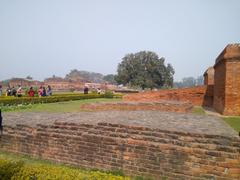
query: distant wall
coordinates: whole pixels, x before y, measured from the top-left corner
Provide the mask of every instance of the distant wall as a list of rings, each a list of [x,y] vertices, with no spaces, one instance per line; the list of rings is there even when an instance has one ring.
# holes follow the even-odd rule
[[[122,98],[126,101],[151,101],[168,100],[187,101],[191,102],[192,104],[197,105],[212,106],[213,94],[213,86],[197,86],[195,87],[188,88],[172,89],[167,90],[149,91],[145,92],[136,94],[128,94]]]
[[[95,168],[107,170],[114,170],[119,169],[124,171],[128,175],[141,175],[153,177],[158,180],[161,177],[169,177],[173,179],[192,179],[196,178],[219,179],[240,179],[240,143],[239,138],[233,138],[214,135],[202,135],[187,133],[173,132],[150,128],[115,124],[100,123],[96,125],[84,124],[79,125],[71,123],[56,123],[53,125],[38,125],[35,128],[22,125],[18,125],[15,127],[5,127],[3,136],[0,139],[0,150],[36,156],[55,161],[79,166],[87,168]]]

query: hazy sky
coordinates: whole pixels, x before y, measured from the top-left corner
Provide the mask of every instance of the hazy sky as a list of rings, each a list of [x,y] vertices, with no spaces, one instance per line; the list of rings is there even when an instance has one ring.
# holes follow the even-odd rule
[[[84,70],[102,73],[105,74],[116,73],[117,66],[121,61],[122,57],[128,53],[134,53],[143,50],[155,51],[160,57],[166,57],[166,63],[171,63],[176,70],[175,80],[179,80],[187,76],[195,76],[202,75],[207,67],[213,65],[216,58],[223,49],[229,43],[239,43],[240,37],[240,0],[126,0],[7,0],[0,0],[0,80],[15,77],[25,77],[30,74],[34,79],[41,80],[54,74],[63,77],[72,69]]]

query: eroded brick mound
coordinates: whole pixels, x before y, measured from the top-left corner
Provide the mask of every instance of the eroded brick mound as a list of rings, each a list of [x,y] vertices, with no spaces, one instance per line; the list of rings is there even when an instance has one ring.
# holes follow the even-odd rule
[[[151,91],[140,93],[134,94],[130,94],[126,95],[123,97],[124,101],[137,101],[146,102],[164,100],[184,101],[188,101],[190,102],[194,105],[202,105],[211,106],[213,93],[212,94],[213,89],[209,89],[209,86],[197,86],[195,87],[189,88],[173,89],[167,90]]]
[[[170,101],[161,101],[157,102],[125,102],[105,103],[99,103],[85,104],[81,106],[82,111],[83,110],[90,111],[97,111],[116,110],[130,111],[139,110],[152,110],[170,112],[180,112],[184,113],[189,112],[192,110],[193,106],[190,102]]]

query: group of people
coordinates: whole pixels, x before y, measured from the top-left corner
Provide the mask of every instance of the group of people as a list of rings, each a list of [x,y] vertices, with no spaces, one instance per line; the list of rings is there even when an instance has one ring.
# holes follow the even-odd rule
[[[52,95],[52,90],[50,85],[48,85],[47,90],[44,86],[40,86],[40,88],[38,90],[38,95],[39,97],[50,96]],[[33,94],[31,93],[35,91],[31,91],[31,87],[32,88],[31,86],[29,93],[29,96]]]
[[[27,91],[27,95],[30,97],[34,97],[36,93],[39,97],[50,96],[52,95],[52,89],[50,85],[48,85],[46,89],[44,86],[40,86],[38,90],[37,89],[37,93],[33,88],[34,87],[29,87],[31,88]],[[25,94],[23,90],[22,89],[22,88],[19,84],[18,88],[8,86],[6,90],[6,96],[10,96],[21,97]],[[2,95],[2,87],[0,84],[0,95]]]
[[[15,88],[13,85],[12,89],[10,86],[7,87],[6,92],[6,96],[13,96],[17,97],[15,96],[20,97],[24,94],[23,93],[21,85],[19,85],[18,88]]]

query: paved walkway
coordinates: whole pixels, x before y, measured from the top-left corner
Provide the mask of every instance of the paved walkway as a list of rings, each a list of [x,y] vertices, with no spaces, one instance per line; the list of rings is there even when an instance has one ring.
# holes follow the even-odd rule
[[[219,117],[188,114],[172,113],[168,112],[146,111],[105,111],[101,112],[90,112],[68,113],[34,113],[26,112],[22,113],[18,112],[14,112],[3,113],[3,125],[14,126],[17,124],[23,124],[31,126],[36,126],[36,124],[53,124],[55,121],[94,124],[101,122],[115,123],[122,124],[137,126],[141,126],[166,130],[178,131],[185,132],[205,134],[221,135],[226,136],[238,136],[238,133],[229,126]]]

